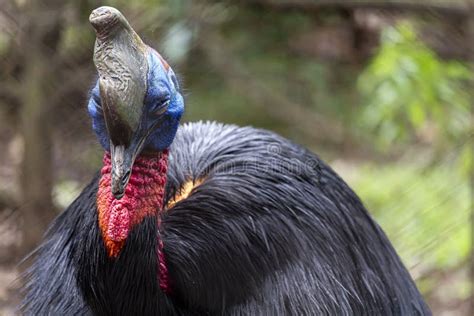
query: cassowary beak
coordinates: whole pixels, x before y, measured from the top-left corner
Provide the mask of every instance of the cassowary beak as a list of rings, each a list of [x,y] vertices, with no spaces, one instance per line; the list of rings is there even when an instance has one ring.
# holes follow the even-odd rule
[[[131,27],[121,12],[111,7],[100,7],[92,12],[89,19],[96,32],[96,41],[94,51],[94,60],[99,76],[99,85],[102,109],[110,141],[110,151],[112,163],[112,193],[118,199],[122,198],[129,180],[135,159],[142,149],[147,135],[141,131],[140,124],[147,87],[147,77],[148,69],[147,54],[148,48]]]

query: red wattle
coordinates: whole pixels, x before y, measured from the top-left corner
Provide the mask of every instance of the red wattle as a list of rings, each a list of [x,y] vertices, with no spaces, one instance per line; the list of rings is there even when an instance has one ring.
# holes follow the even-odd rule
[[[106,152],[103,159],[103,166],[97,194],[97,199],[98,217],[99,225],[106,250],[109,257],[114,258],[118,257],[132,228],[143,220],[146,216],[155,216],[157,219],[157,226],[159,226],[159,217],[158,213],[163,209],[163,203],[164,191],[166,180],[168,156],[168,150],[162,152],[142,155],[137,158],[133,166],[129,182],[125,190],[124,196],[119,200],[115,199],[111,191],[111,165],[110,154]],[[165,293],[169,293],[170,291],[168,272],[163,251],[163,244],[160,238],[157,237],[157,252],[159,263],[159,280],[160,286]]]
[[[107,229],[106,234],[112,241],[119,242],[124,240],[127,238],[130,228],[130,211],[127,207],[120,203],[113,203],[110,208],[111,209],[108,221],[108,225]]]

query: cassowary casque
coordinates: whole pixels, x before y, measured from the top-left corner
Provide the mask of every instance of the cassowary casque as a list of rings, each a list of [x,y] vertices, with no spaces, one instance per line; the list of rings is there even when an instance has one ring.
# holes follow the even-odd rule
[[[101,170],[73,203],[53,222],[42,244],[35,252],[35,261],[28,272],[21,312],[28,315],[384,315],[431,315],[409,274],[383,232],[370,216],[357,196],[337,174],[313,153],[269,131],[216,123],[192,123],[178,126],[185,105],[173,70],[157,52],[144,44],[119,11],[109,7],[102,7],[91,12],[90,20],[97,33],[94,59],[99,75],[97,83],[92,90],[88,108],[95,132],[105,152]]]

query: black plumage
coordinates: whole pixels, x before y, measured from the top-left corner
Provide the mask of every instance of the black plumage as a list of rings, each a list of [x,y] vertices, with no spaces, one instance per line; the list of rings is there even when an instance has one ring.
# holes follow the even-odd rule
[[[414,283],[386,236],[370,216],[357,196],[335,172],[311,152],[273,133],[264,130],[211,123],[192,123],[181,126],[171,147],[165,203],[173,199],[187,181],[194,180],[199,183],[188,196],[160,214],[161,224],[158,230],[157,218],[149,217],[134,228],[118,258],[114,260],[107,258],[97,222],[96,196],[98,179],[97,175],[75,201],[54,221],[43,243],[36,252],[36,260],[28,272],[22,311],[28,315],[75,315],[79,314],[118,315],[431,315]],[[160,290],[156,246],[162,240],[173,293],[167,295]]]

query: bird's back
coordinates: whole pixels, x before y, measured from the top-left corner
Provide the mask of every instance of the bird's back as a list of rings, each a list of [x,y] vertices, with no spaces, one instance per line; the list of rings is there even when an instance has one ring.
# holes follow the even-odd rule
[[[384,233],[372,219],[357,196],[335,172],[311,152],[269,131],[211,123],[185,124],[180,130],[171,149],[168,183],[168,203],[173,205],[164,215],[162,224],[163,240],[171,277],[178,293],[187,304],[202,306],[203,310],[230,311],[234,314],[265,315],[405,315],[430,314],[411,278]],[[177,202],[172,199],[177,196],[184,198]],[[194,183],[190,192],[189,183]]]

